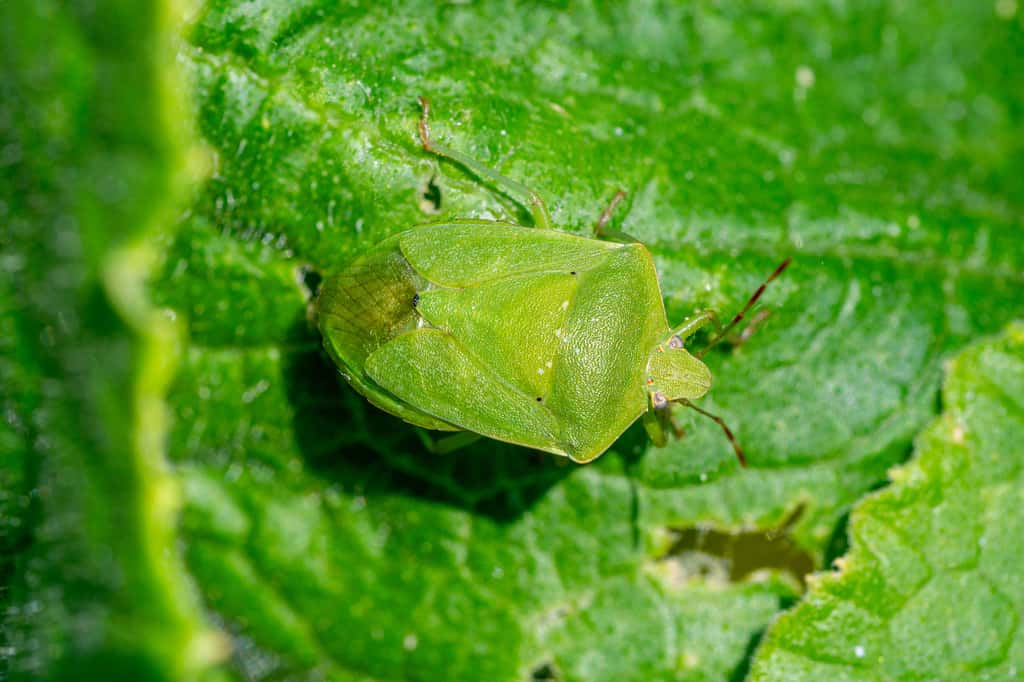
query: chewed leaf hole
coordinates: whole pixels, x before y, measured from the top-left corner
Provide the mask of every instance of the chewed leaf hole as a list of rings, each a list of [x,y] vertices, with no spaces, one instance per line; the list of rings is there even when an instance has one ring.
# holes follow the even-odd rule
[[[561,679],[558,675],[557,670],[551,662],[546,662],[539,665],[531,671],[531,675],[528,682],[557,682]]]
[[[706,526],[697,526],[671,530],[676,538],[669,550],[659,561],[667,569],[668,577],[674,582],[683,583],[697,581],[721,584],[739,582],[758,572],[768,570],[779,571],[789,575],[803,587],[808,574],[816,569],[813,556],[797,544],[787,532],[802,510],[798,509],[780,528],[743,531],[722,531]]]
[[[440,185],[436,181],[436,176],[431,176],[428,180],[421,185],[418,192],[420,209],[425,213],[433,215],[439,213],[442,207],[442,194]]]
[[[309,297],[314,297],[318,292],[323,279],[322,275],[315,270],[311,266],[303,265],[296,270],[296,277],[300,285],[304,287]]]

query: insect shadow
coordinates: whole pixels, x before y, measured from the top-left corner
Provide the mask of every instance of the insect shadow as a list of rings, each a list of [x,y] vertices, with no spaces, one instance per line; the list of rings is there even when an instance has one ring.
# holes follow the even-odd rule
[[[429,453],[414,427],[367,404],[365,400],[348,387],[321,346],[318,335],[299,320],[292,336],[304,340],[286,357],[284,375],[296,442],[309,469],[352,495],[399,493],[468,510],[504,523],[514,521],[545,495],[548,490],[578,468],[567,459],[487,439],[446,454]],[[623,436],[623,451],[633,452],[644,439],[642,430],[632,429]]]

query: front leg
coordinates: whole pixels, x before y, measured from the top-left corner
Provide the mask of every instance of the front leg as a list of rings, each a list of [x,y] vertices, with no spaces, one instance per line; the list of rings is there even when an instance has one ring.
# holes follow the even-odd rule
[[[656,447],[664,447],[667,443],[667,434],[663,424],[657,414],[659,410],[650,409],[643,415],[643,425],[652,443]]]
[[[712,324],[718,333],[721,329],[721,324],[716,312],[712,309],[707,309],[697,314],[693,317],[685,321],[678,327],[673,330],[673,335],[677,336],[684,341],[691,336],[697,331],[708,324]]]
[[[672,414],[672,405],[661,408],[651,408],[644,414],[643,421],[644,426],[653,444],[657,447],[664,447],[667,443],[669,432],[678,440],[682,438],[685,434],[683,429],[676,424]]]

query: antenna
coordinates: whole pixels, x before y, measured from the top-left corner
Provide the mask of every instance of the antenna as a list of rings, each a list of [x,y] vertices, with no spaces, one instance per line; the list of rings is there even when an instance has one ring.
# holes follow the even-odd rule
[[[748,301],[741,311],[722,329],[713,337],[706,347],[694,355],[699,359],[727,336],[745,316],[764,292],[768,284],[778,277],[788,266],[793,258],[787,257],[774,271],[758,288]]]

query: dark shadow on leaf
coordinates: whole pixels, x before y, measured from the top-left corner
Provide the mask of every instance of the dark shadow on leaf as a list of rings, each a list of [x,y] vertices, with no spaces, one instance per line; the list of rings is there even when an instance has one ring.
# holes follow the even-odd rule
[[[764,635],[766,630],[762,629],[752,635],[744,651],[743,657],[738,665],[730,674],[728,678],[729,682],[741,682],[746,679],[749,673],[754,654]]]
[[[412,426],[374,407],[348,387],[327,355],[321,349],[315,332],[307,329],[303,333],[310,337],[309,350],[294,351],[286,360],[287,395],[294,411],[293,420],[297,444],[311,470],[358,495],[373,492],[411,495],[479,513],[505,523],[517,519],[553,486],[579,466],[564,458],[486,439],[452,453],[441,455],[428,452]]]
[[[842,557],[848,552],[849,548],[848,528],[850,515],[848,511],[840,517],[824,549],[823,562],[823,569],[828,569],[836,559]]]

